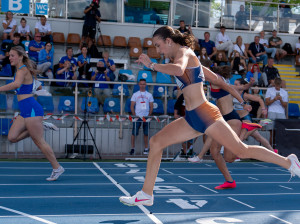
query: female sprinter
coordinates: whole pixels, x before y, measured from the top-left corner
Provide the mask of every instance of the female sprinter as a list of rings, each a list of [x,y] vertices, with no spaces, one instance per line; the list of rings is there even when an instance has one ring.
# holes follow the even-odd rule
[[[137,61],[142,63],[153,70],[174,75],[180,88],[182,89],[186,104],[186,114],[184,118],[180,118],[170,123],[150,139],[150,152],[148,158],[145,181],[142,190],[131,197],[124,196],[120,197],[120,201],[127,205],[145,205],[149,206],[153,205],[153,190],[161,161],[162,153],[165,148],[170,145],[179,143],[199,136],[204,133],[211,137],[240,158],[252,158],[277,164],[289,170],[293,176],[296,175],[300,177],[300,164],[296,156],[292,154],[286,158],[272,152],[260,146],[249,146],[244,144],[225,121],[222,116],[217,107],[207,101],[203,89],[203,85],[204,73],[210,79],[212,83],[228,91],[227,84],[220,78],[206,68],[202,67],[194,52],[189,48],[193,46],[194,39],[189,35],[184,35],[168,26],[163,26],[155,31],[153,37],[153,41],[158,53],[164,54],[165,58],[172,58],[173,64],[160,64],[152,63],[149,57],[142,53]]]
[[[60,166],[56,159],[53,151],[43,138],[43,126],[42,122],[44,113],[42,107],[37,102],[34,98],[32,93],[33,85],[33,74],[35,77],[38,71],[34,69],[33,65],[22,47],[16,46],[17,47],[12,47],[9,53],[9,58],[11,65],[16,67],[16,73],[13,82],[4,86],[0,87],[0,92],[5,91],[16,90],[17,94],[19,108],[20,110],[20,114],[14,121],[10,129],[8,136],[8,140],[14,143],[19,141],[25,138],[30,136],[34,142],[50,162],[53,168],[52,175],[46,180],[53,181],[57,180],[60,175],[64,172],[64,168]]]

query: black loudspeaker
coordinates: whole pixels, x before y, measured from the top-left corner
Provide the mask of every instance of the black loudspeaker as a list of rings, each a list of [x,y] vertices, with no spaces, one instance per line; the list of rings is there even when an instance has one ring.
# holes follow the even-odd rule
[[[299,159],[300,155],[300,119],[277,119],[275,122],[275,137],[276,147],[279,151],[280,155],[287,156],[292,153],[296,154]]]
[[[68,154],[76,153],[81,154],[92,154],[94,153],[94,149],[93,145],[78,145],[66,144],[65,147],[65,153]]]

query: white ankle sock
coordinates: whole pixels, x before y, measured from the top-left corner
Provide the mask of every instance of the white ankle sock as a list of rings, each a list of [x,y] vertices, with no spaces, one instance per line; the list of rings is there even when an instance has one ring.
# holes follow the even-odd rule
[[[149,200],[152,196],[142,191],[141,191],[144,197],[149,198]]]

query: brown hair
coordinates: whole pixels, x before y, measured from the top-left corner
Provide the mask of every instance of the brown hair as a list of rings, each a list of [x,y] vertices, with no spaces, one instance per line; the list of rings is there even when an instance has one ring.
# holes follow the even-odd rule
[[[225,78],[226,79],[230,78],[232,76],[231,74],[231,70],[230,66],[226,65],[222,66],[216,66],[212,67],[212,71],[217,74]]]

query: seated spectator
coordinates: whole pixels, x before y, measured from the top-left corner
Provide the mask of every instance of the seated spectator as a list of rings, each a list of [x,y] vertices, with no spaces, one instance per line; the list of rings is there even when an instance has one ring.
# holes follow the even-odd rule
[[[75,64],[71,65],[70,61],[66,60],[65,60],[62,68],[58,68],[57,72],[56,73],[56,79],[67,80],[76,80],[77,78],[76,74],[75,73],[76,69],[76,65]],[[67,82],[57,82],[55,83],[59,86],[66,87],[71,85],[72,87],[73,85]]]
[[[249,25],[247,23],[247,17],[248,17],[245,11],[245,7],[244,5],[240,5],[240,11],[237,12],[235,16],[236,20],[236,28],[239,29],[249,29]]]
[[[53,71],[53,65],[54,51],[50,42],[47,42],[44,49],[42,49],[39,53],[37,69],[42,73],[46,73],[45,74],[49,79],[53,79],[53,74],[52,69]]]
[[[276,48],[269,48],[269,41],[267,39],[263,39],[265,38],[265,33],[266,32],[262,31],[260,33],[260,38],[259,43],[263,45],[266,52],[267,53],[271,53],[271,57],[274,58],[275,58],[276,52],[277,51]]]
[[[240,53],[236,51],[235,53],[234,51],[234,57],[232,61],[231,62],[231,66],[232,72],[236,73],[237,75],[237,73],[243,75],[245,72],[247,67],[246,64],[245,60],[241,58]]]
[[[31,39],[31,35],[32,37],[29,25],[28,25],[26,20],[23,16],[20,21],[20,26],[19,24],[17,32],[21,35],[21,39],[20,40],[21,42],[25,40],[28,41],[32,40]]]
[[[221,26],[220,29],[220,34],[219,32],[216,36],[216,46],[217,50],[223,50],[228,51],[228,58],[229,58],[233,50],[233,44],[231,40],[227,34],[225,34],[225,30],[226,30],[225,26]]]
[[[223,52],[218,52],[215,60],[214,61],[214,66],[220,66],[227,65],[229,64],[228,60]]]
[[[185,21],[184,20],[180,20],[180,27],[178,29],[181,33],[185,33],[189,34],[190,33],[189,29],[186,28]]]
[[[245,45],[243,43],[242,37],[240,36],[239,35],[236,39],[236,44],[234,46],[234,51],[239,52],[241,59],[243,59],[245,62],[246,64],[247,62],[249,58],[248,59],[248,55],[246,51]]]
[[[248,52],[250,56],[250,62],[254,63],[258,63],[259,61],[263,61],[263,69],[267,63],[268,56],[267,55],[265,49],[263,45],[259,43],[260,39],[260,37],[259,36],[255,36],[254,41],[249,45]]]
[[[296,52],[296,54],[299,55],[300,53],[300,37],[299,35],[298,42],[297,44],[296,42],[296,48],[295,46]]]
[[[268,64],[267,65],[264,69],[264,74],[265,72],[268,82],[269,86],[274,86],[274,82],[275,78],[280,78],[280,75],[278,69],[273,66],[274,62],[274,60],[273,58],[269,58],[268,60]],[[280,87],[285,88],[286,88],[286,84],[284,80],[281,81],[282,86]]]
[[[78,66],[79,67],[78,70],[80,78],[80,79],[84,79],[89,80],[91,79],[91,73],[89,71],[91,67],[90,61],[90,57],[87,53],[87,46],[82,44],[81,51],[82,54],[78,56],[77,60]]]
[[[259,101],[250,101],[250,106],[251,104],[252,110],[249,112],[251,116],[252,115],[253,118],[265,118],[267,117],[266,114],[267,113],[266,108],[263,108],[260,103]],[[260,98],[264,101],[263,97],[259,94],[260,90],[260,89],[254,87],[258,87],[258,85],[256,84],[254,84],[252,89],[247,92],[251,92],[252,95],[256,96],[256,98]]]
[[[66,56],[61,57],[61,59],[59,61],[59,66],[60,68],[64,67],[64,62],[67,61],[68,61],[73,65],[71,66],[76,65],[77,67],[77,61],[73,56],[73,48],[71,47],[67,47],[66,52]]]
[[[31,40],[28,47],[29,49],[28,54],[30,59],[37,63],[38,63],[38,59],[39,51],[40,51],[45,48],[44,44],[45,43],[41,41],[41,34],[37,33],[35,33],[34,40]]]
[[[282,45],[282,40],[281,38],[277,36],[277,32],[278,31],[274,30],[272,32],[272,37],[269,38],[269,47],[272,48],[276,48],[276,55],[277,63],[284,57],[286,56],[287,52],[284,50],[280,48],[281,43]]]
[[[205,47],[201,47],[200,50],[200,55],[198,57],[199,60],[203,59],[207,59],[210,60],[209,56],[207,54],[206,48]]]
[[[87,54],[90,55],[91,58],[100,58],[102,57],[102,53],[98,51],[98,49],[94,42],[90,40],[88,43],[88,50]],[[79,50],[80,52],[80,49]]]
[[[25,51],[25,47],[24,44],[21,43],[20,38],[21,37],[19,33],[14,33],[12,41],[13,39],[13,42],[8,45],[6,53],[6,56],[9,56],[9,51],[10,51],[12,47],[19,46],[21,46]]]
[[[104,51],[102,55],[103,57],[104,58],[99,60],[104,63],[104,66],[107,70],[108,75],[111,81],[115,81],[116,76],[115,76],[114,72],[116,71],[116,67],[114,62],[113,60],[109,58],[109,53],[108,51]]]
[[[6,14],[6,16],[2,23],[3,27],[3,35],[2,39],[5,40],[9,38],[12,40],[13,39],[13,35],[15,31],[17,26],[17,22],[16,21],[13,17],[13,13],[11,11],[7,11]]]
[[[42,15],[40,18],[40,21],[36,22],[35,29],[35,33],[40,33],[41,35],[41,40],[45,42],[53,42],[53,40],[51,28],[50,24],[47,21],[47,20],[46,16]]]
[[[251,71],[248,71],[246,75],[246,78],[249,83],[250,81],[251,80],[249,79],[254,78],[255,81],[253,85],[260,86],[260,87],[264,87],[268,86],[268,82],[267,78],[266,73],[261,73],[258,64],[254,64],[251,69]]]

